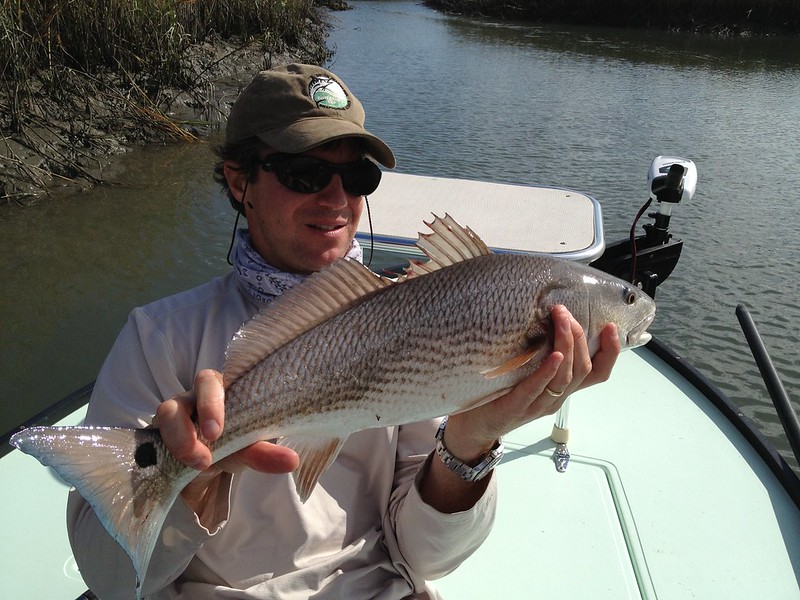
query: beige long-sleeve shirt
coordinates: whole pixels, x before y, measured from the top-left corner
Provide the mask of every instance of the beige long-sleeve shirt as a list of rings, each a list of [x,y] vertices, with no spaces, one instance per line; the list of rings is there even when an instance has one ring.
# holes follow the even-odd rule
[[[494,479],[480,501],[469,511],[443,515],[422,501],[416,484],[430,459],[437,422],[429,421],[410,425],[362,431],[351,436],[306,503],[299,502],[291,475],[270,475],[249,471],[228,478],[214,508],[215,525],[206,530],[185,503],[178,499],[167,519],[141,589],[148,598],[183,598],[195,600],[227,598],[309,598],[388,599],[438,597],[429,582],[455,569],[487,537],[494,518],[496,491]],[[87,424],[138,427],[147,426],[161,401],[192,387],[195,374],[205,368],[221,369],[229,339],[258,309],[239,288],[232,274],[133,311],[99,374],[87,416]],[[68,525],[75,558],[88,585],[103,600],[135,597],[135,576],[129,558],[103,528],[89,505],[73,490],[68,507]]]

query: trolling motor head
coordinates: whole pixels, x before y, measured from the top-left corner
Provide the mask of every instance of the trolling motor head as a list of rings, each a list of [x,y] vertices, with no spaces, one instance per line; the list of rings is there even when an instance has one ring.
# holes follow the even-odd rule
[[[658,156],[652,161],[648,174],[648,182],[650,193],[650,199],[658,202],[659,212],[651,215],[655,218],[655,223],[649,227],[645,226],[648,236],[654,236],[655,243],[665,243],[669,238],[668,227],[673,207],[683,199],[691,200],[695,192],[697,183],[697,169],[693,161],[679,157],[667,156]]]
[[[695,192],[697,181],[697,170],[695,164],[690,160],[672,156],[658,156],[652,162],[648,174],[649,197],[634,219],[629,240],[620,240],[607,246],[602,256],[590,264],[594,267],[636,284],[653,298],[656,289],[671,273],[678,262],[683,244],[682,240],[673,240],[668,229],[672,208],[683,199],[691,199]],[[637,222],[655,199],[659,205],[659,211],[647,215],[656,221],[644,225],[645,235],[636,235]]]
[[[691,200],[695,192],[697,183],[697,169],[693,161],[683,158],[667,156],[657,156],[650,165],[648,176],[648,181],[651,199],[667,205],[671,211],[671,206],[678,203],[683,199]]]

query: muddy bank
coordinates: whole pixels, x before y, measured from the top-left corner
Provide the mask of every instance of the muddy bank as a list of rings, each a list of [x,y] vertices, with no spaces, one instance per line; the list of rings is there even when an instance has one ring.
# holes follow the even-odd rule
[[[447,13],[534,22],[549,22],[599,26],[648,28],[728,35],[800,34],[800,4],[795,0],[659,0],[652,2],[637,0],[612,0],[608,3],[594,0],[551,0],[547,2],[532,2],[528,0],[424,0],[425,5]]]
[[[153,90],[142,89],[125,73],[88,74],[65,66],[55,66],[26,82],[28,96],[24,106],[14,105],[19,101],[10,82],[3,80],[0,95],[0,203],[25,205],[55,194],[88,189],[96,185],[114,185],[115,175],[125,165],[118,158],[132,147],[156,143],[200,143],[220,126],[239,90],[259,70],[294,61],[321,64],[331,55],[326,45],[328,25],[325,13],[321,11],[317,20],[307,20],[301,41],[279,53],[265,53],[262,46],[233,38],[208,40],[191,46],[186,53],[187,85],[180,88]]]

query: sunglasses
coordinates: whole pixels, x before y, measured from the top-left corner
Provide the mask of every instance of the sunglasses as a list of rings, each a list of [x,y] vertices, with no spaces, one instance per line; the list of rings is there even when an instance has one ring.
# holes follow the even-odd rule
[[[280,183],[293,192],[307,194],[319,192],[328,186],[334,174],[339,174],[344,189],[349,195],[362,196],[372,194],[377,188],[380,182],[382,173],[380,169],[374,162],[365,158],[358,161],[342,164],[332,163],[315,157],[303,155],[273,154],[262,160],[259,164],[265,172],[273,172]]]

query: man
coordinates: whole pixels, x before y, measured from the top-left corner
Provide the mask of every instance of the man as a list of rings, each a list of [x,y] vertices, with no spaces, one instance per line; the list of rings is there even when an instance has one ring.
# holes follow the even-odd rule
[[[386,144],[364,129],[364,112],[358,100],[334,74],[312,65],[292,65],[259,73],[236,101],[229,119],[217,175],[235,207],[247,218],[248,229],[239,231],[232,252],[233,271],[199,287],[133,311],[100,372],[86,418],[92,424],[144,427],[154,414],[165,443],[178,459],[200,471],[170,512],[141,589],[152,598],[436,598],[436,592],[427,582],[454,570],[487,537],[494,516],[496,480],[485,461],[505,433],[537,417],[554,413],[569,393],[607,378],[620,350],[614,326],[604,329],[601,350],[591,362],[581,327],[563,307],[554,308],[555,349],[536,372],[504,396],[482,407],[450,417],[442,430],[437,421],[362,431],[351,436],[306,503],[300,502],[290,472],[299,465],[294,451],[266,442],[257,443],[212,466],[209,449],[197,440],[195,420],[208,440],[218,439],[225,426],[224,395],[220,372],[228,340],[259,308],[298,280],[345,256],[361,258],[354,236],[366,196],[376,189],[381,175],[373,159],[392,169],[396,160]],[[73,491],[67,514],[74,553],[88,585],[104,600],[133,597],[135,580],[129,559],[103,529],[89,505]],[[433,450],[437,432],[449,457],[446,462]]]

